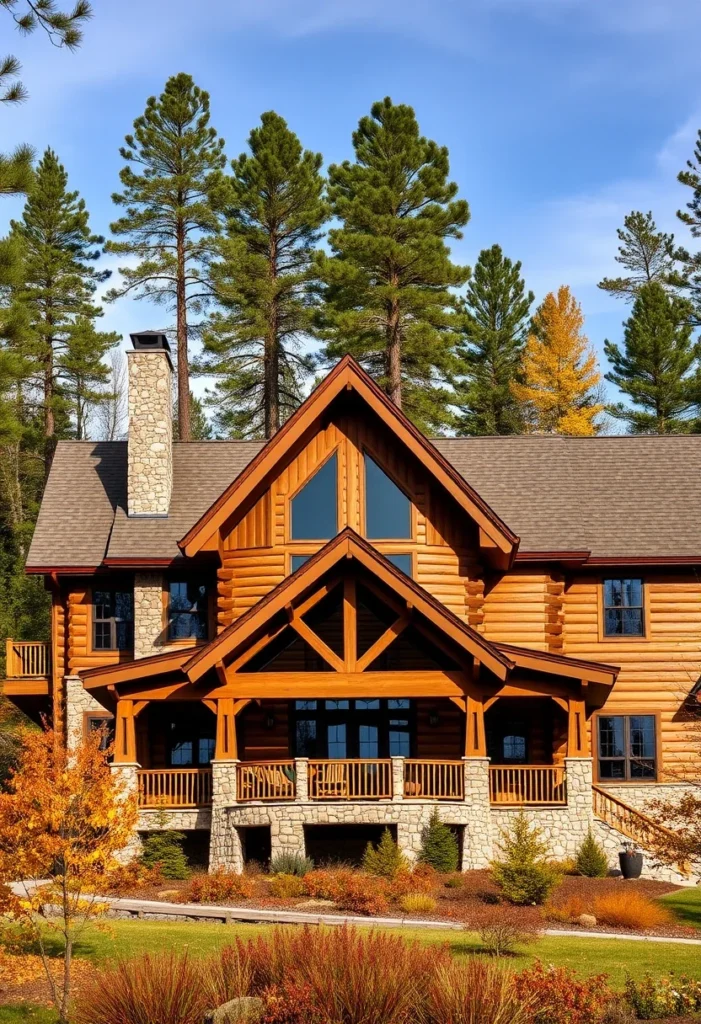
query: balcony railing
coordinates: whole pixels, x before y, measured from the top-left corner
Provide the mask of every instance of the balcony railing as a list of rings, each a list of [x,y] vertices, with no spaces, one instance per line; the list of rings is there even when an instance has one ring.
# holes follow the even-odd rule
[[[6,679],[45,679],[50,677],[51,657],[51,646],[49,642],[33,641],[17,641],[7,638],[6,643]]]
[[[464,796],[464,767],[462,761],[406,760],[404,766],[404,794],[406,798],[424,798],[438,800],[462,800]]]
[[[191,768],[187,769],[138,770],[138,798],[139,806],[145,808],[190,808],[206,806],[212,804],[212,770],[208,768]]]
[[[392,799],[392,779],[391,760],[309,760],[309,798],[314,800]]]
[[[237,800],[241,802],[294,800],[296,794],[295,773],[295,763],[291,761],[255,763],[245,763],[237,765]]]
[[[492,766],[489,771],[490,789],[490,799],[492,804],[502,806],[545,805],[563,805],[567,803],[565,768],[560,766]]]

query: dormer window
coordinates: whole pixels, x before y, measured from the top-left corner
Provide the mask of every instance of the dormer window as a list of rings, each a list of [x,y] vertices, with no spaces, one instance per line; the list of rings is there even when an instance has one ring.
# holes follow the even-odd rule
[[[290,501],[290,538],[294,541],[322,541],[332,539],[338,532],[338,478],[337,454],[335,452],[302,487]]]
[[[378,540],[410,539],[412,535],[411,518],[411,502],[406,495],[367,453],[364,460],[365,466],[365,533],[368,540]]]

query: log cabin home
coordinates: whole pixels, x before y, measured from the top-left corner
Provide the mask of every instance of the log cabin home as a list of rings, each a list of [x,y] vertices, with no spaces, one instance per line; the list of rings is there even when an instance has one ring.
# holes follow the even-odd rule
[[[139,794],[141,832],[165,826],[181,828],[214,868],[241,869],[246,860],[286,851],[353,856],[387,825],[410,860],[419,852],[422,829],[435,806],[459,836],[463,869],[487,866],[508,817],[523,807],[545,831],[555,856],[571,856],[592,827],[615,862],[622,841],[646,846],[659,824],[645,812],[651,797],[681,793],[698,774],[697,682],[701,673],[701,437],[540,437],[425,438],[350,357],[343,358],[269,443],[255,441],[172,442],[172,364],[165,335],[133,334],[129,364],[129,428],[125,442],[59,442],[27,562],[27,573],[42,574],[52,597],[51,643],[7,641],[6,695],[32,717],[49,712],[72,744],[107,721],[114,735],[113,769]]]

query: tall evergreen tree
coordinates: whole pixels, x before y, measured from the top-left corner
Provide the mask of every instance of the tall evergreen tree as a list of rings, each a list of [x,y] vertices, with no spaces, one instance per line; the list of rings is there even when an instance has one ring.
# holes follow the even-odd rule
[[[679,173],[677,181],[691,189],[692,195],[684,210],[677,210],[677,218],[688,227],[693,238],[701,238],[701,130],[698,130],[693,159],[687,161],[686,169]],[[693,316],[695,324],[701,324],[701,251],[693,253],[680,246],[676,254],[682,266],[682,279],[679,283],[684,287],[693,306]]]
[[[205,358],[197,368],[220,376],[212,398],[220,431],[237,436],[270,438],[301,402],[303,378],[312,370],[311,359],[301,351],[301,342],[311,332],[315,301],[312,259],[329,209],[323,198],[322,155],[303,149],[299,140],[279,114],[267,111],[249,137],[250,154],[245,153],[232,162],[231,193],[227,237],[221,241],[221,260],[212,266],[212,282],[220,308],[212,318],[204,337]]]
[[[604,375],[631,399],[633,407],[618,403],[607,409],[612,415],[626,422],[629,432],[663,434],[687,432],[694,429],[701,401],[701,342],[692,340],[691,309],[689,302],[667,292],[658,282],[651,282],[640,289],[631,314],[625,325],[623,352],[616,343],[605,341],[605,353],[613,369]]]
[[[645,213],[634,211],[624,218],[624,226],[616,231],[620,242],[616,261],[630,273],[624,277],[602,279],[597,286],[615,296],[622,297],[629,301],[634,301],[641,287],[653,280],[665,284],[676,281],[678,277],[676,248],[673,235],[658,231],[651,212]]]
[[[12,234],[23,250],[23,281],[14,291],[13,310],[19,326],[14,348],[32,363],[33,383],[39,394],[39,405],[43,419],[44,459],[47,472],[51,461],[59,422],[63,431],[73,434],[83,429],[85,403],[95,399],[95,388],[109,377],[109,371],[99,360],[118,339],[118,335],[98,332],[93,323],[103,313],[93,300],[97,285],[105,280],[108,272],[97,270],[94,265],[100,254],[99,246],[104,240],[90,231],[88,210],[76,191],[69,191],[66,171],[52,150],[48,148],[37,168],[35,184],[27,200],[21,220],[11,222]]]
[[[459,340],[459,301],[450,289],[464,284],[470,269],[452,263],[446,239],[458,239],[469,218],[468,203],[457,199],[457,185],[449,180],[449,150],[421,136],[413,108],[386,99],[373,105],[370,116],[363,117],[353,135],[355,161],[329,167],[329,197],[340,226],[329,231],[330,257],[322,253],[317,264],[325,285],[324,334],[326,339],[325,358],[335,360],[349,351],[368,369],[395,404],[401,407],[426,432],[439,432],[453,420],[448,408],[454,396],[444,386],[457,370],[456,347]]]
[[[0,0],[0,8],[10,14],[20,32],[26,35],[40,28],[46,33],[53,45],[73,50],[78,47],[82,39],[83,26],[92,15],[92,8],[88,0],[77,0],[72,10],[63,12],[57,5],[56,0]],[[9,55],[0,61],[0,102],[20,102],[27,97],[26,90],[18,78],[21,68],[16,57]]]
[[[513,382],[512,387],[516,398],[523,403],[529,432],[554,433],[588,437],[599,430],[596,418],[604,407],[598,402],[600,377],[595,354],[583,332],[584,318],[580,307],[567,286],[561,286],[556,295],[552,292],[547,295],[533,317],[532,330],[524,350],[522,364],[523,383]]]
[[[465,306],[464,335],[461,351],[465,379],[458,390],[461,411],[457,433],[469,435],[495,435],[520,433],[523,429],[522,411],[510,384],[519,377],[522,352],[528,332],[529,311],[534,299],[533,292],[526,292],[520,262],[514,263],[503,255],[500,245],[494,245],[480,253],[468,286]]]
[[[112,195],[113,203],[125,208],[125,214],[110,226],[112,233],[128,240],[107,242],[108,251],[138,258],[138,265],[119,268],[123,283],[108,293],[107,301],[132,293],[137,298],[147,298],[176,311],[177,377],[180,440],[190,440],[188,339],[199,330],[190,320],[190,315],[198,316],[211,297],[207,271],[215,251],[215,240],[221,227],[218,209],[224,199],[224,142],[210,124],[209,94],[196,86],[189,75],[181,73],[168,79],[163,94],[148,99],[144,114],[135,120],[133,134],[127,135],[120,153],[127,164],[119,174],[124,191]]]

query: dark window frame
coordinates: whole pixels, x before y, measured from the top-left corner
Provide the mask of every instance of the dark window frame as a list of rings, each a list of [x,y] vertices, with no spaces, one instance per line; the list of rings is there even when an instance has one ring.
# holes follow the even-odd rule
[[[339,499],[340,487],[339,478],[341,462],[339,457],[340,445],[332,450],[299,485],[293,493],[289,495],[287,503],[287,542],[295,545],[325,544],[340,532]],[[333,460],[335,464],[335,478],[334,511],[335,526],[334,531],[329,537],[318,536],[308,537],[294,537],[293,503],[306,488]]]
[[[363,500],[362,504],[363,534],[368,541],[375,545],[382,545],[388,543],[411,543],[416,541],[415,505],[412,499],[403,486],[385,466],[375,452],[365,445],[362,450],[362,476]],[[409,524],[409,530],[408,535],[374,537],[370,537],[368,526],[368,504],[367,463],[368,458],[404,496],[408,502]]]
[[[639,576],[607,576],[602,579],[601,586],[601,634],[603,639],[610,640],[618,640],[643,639],[647,636],[645,579]],[[640,604],[628,604],[625,599],[626,583],[638,582],[640,586]],[[639,631],[627,632],[623,630],[625,612],[637,612],[639,616]],[[607,594],[608,584],[621,583],[622,604],[608,603]],[[609,612],[620,621],[620,629],[609,630]]]
[[[596,748],[596,775],[599,782],[606,785],[629,784],[637,785],[656,782],[659,778],[660,766],[660,747],[659,716],[655,713],[644,713],[608,714],[603,712],[596,715],[594,732]],[[631,751],[631,720],[637,718],[651,719],[653,728],[653,757],[639,757]],[[608,718],[623,720],[623,756],[609,755],[603,756],[601,752],[601,721]],[[601,771],[602,762],[609,763],[623,763],[624,773],[622,777],[611,777],[603,775]],[[631,769],[631,765],[637,763],[642,764],[652,762],[652,775],[633,775]]]
[[[91,603],[91,638],[92,650],[96,652],[129,652],[134,650],[134,598],[133,587],[112,584],[104,587],[93,587],[90,597]],[[116,614],[117,608],[115,598],[116,594],[127,595],[130,601],[130,618],[125,618]],[[105,608],[106,602],[96,600],[98,595],[110,595],[112,612],[111,616],[97,616],[98,608]],[[98,626],[104,626],[106,623],[109,627],[109,646],[98,642]],[[126,639],[120,646],[119,641],[118,628],[121,623],[126,624]]]
[[[203,643],[210,639],[211,627],[210,628],[212,590],[206,581],[181,576],[166,580],[165,587],[166,598],[165,602],[166,632],[168,643]],[[203,608],[199,608],[195,611],[178,609],[174,611],[172,605],[172,587],[182,584],[188,587],[204,588]],[[202,635],[191,632],[186,635],[174,635],[173,628],[173,620],[175,615],[182,616],[190,616],[190,622],[197,621],[201,622],[203,629]]]
[[[390,757],[390,732],[406,731],[409,736],[409,757],[415,756],[417,737],[417,717],[415,700],[409,699],[409,708],[391,708],[388,703],[399,698],[358,698],[357,700],[378,700],[380,705],[377,709],[356,707],[356,699],[348,699],[349,708],[330,709],[326,707],[327,702],[325,698],[314,701],[291,701],[289,707],[290,734],[289,743],[294,756],[308,756],[314,759],[328,759],[327,730],[328,725],[346,724],[346,759],[359,759],[359,752],[355,749],[359,726],[364,725],[378,725],[378,760]],[[297,754],[297,721],[314,721],[316,725],[316,753],[307,755]],[[392,727],[391,722],[408,721],[407,727]],[[316,704],[316,708],[297,708],[297,704]]]

